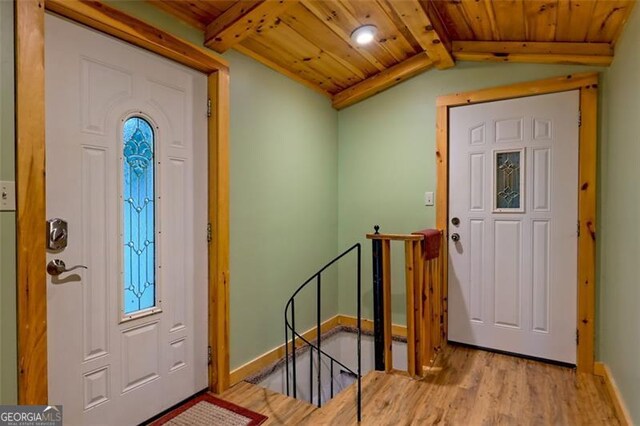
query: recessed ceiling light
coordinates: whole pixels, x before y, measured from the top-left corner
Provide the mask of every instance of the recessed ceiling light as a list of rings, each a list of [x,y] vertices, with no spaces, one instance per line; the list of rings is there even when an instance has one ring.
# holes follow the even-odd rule
[[[351,36],[352,40],[358,44],[363,45],[367,44],[373,41],[375,36],[377,32],[377,27],[373,25],[364,25],[359,27],[352,32]]]

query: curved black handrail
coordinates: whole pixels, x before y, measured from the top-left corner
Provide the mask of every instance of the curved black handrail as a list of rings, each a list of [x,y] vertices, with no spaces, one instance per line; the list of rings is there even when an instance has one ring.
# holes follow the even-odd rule
[[[309,347],[310,369],[310,403],[313,403],[313,351],[316,351],[318,358],[317,385],[318,389],[317,406],[321,408],[321,384],[322,355],[330,360],[331,380],[331,397],[333,397],[333,367],[335,363],[357,377],[357,420],[361,422],[361,243],[356,243],[325,265],[297,288],[286,304],[284,313],[285,325],[285,371],[287,395],[290,396],[289,369],[289,344],[291,344],[293,370],[292,374],[293,388],[293,397],[297,398],[296,379],[296,338],[300,339]],[[357,373],[321,349],[321,274],[331,266],[354,250],[357,254]],[[312,343],[295,330],[295,297],[308,285],[316,279],[316,344]],[[289,332],[291,332],[291,343],[289,343]],[[288,313],[290,313],[291,321],[290,323]]]

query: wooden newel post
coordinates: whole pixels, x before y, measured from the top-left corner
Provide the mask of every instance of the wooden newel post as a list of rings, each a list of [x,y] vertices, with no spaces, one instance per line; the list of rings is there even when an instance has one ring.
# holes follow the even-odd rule
[[[373,269],[375,370],[393,372],[392,335],[391,283],[391,241],[403,241],[405,248],[406,312],[407,354],[408,372],[411,377],[421,377],[424,373],[424,367],[429,365],[435,355],[435,349],[439,347],[440,317],[443,301],[440,290],[442,283],[438,263],[442,232],[437,230],[428,229],[410,234],[379,234],[379,226],[374,226],[375,233],[366,235],[367,239],[372,239]]]
[[[373,285],[374,321],[374,351],[375,369],[381,371],[385,371],[384,346],[384,308],[383,269],[382,246],[382,240],[376,239],[372,239]],[[379,225],[374,226],[375,234],[379,234]]]
[[[407,362],[409,374],[413,377],[418,377],[422,376],[422,340],[423,325],[421,319],[423,308],[423,301],[422,296],[423,292],[424,270],[424,266],[422,244],[422,240],[407,240],[405,243],[405,268],[406,290],[406,310],[407,332]]]

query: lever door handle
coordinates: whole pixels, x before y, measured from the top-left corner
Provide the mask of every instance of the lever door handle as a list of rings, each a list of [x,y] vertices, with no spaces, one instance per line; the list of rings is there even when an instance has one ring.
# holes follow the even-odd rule
[[[77,265],[67,269],[65,262],[59,259],[55,259],[50,261],[47,265],[47,272],[52,276],[58,276],[63,273],[69,272],[80,268],[84,269],[88,269],[87,266],[81,265]]]
[[[451,235],[451,239],[455,242],[458,242],[460,239],[460,235],[458,233],[454,233]]]

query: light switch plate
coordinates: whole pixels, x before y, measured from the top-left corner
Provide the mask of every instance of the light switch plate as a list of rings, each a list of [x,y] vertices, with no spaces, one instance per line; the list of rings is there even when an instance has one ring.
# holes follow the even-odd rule
[[[434,204],[434,193],[432,192],[425,192],[424,200],[425,206],[433,206]]]
[[[16,207],[15,196],[15,182],[11,181],[0,181],[0,211],[15,211]]]

